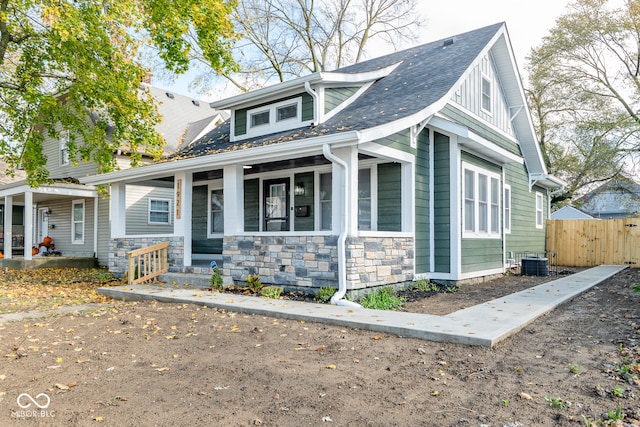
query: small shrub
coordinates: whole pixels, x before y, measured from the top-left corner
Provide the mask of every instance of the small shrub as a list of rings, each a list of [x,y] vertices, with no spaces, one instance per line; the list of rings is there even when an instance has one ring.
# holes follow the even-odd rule
[[[251,291],[255,293],[259,293],[263,287],[262,283],[259,279],[259,275],[255,274],[253,275],[248,275],[247,280],[247,286]]]
[[[223,288],[223,279],[219,269],[215,269],[209,281],[212,290],[221,291]]]
[[[569,368],[570,372],[575,375],[579,375],[581,371],[578,365],[576,364],[571,364]]]
[[[282,293],[283,292],[283,288],[282,287],[274,286],[266,286],[261,289],[261,294],[265,297],[274,299],[278,299]]]
[[[640,285],[638,285],[634,283],[635,284],[632,284],[631,288],[636,292],[640,292]]]
[[[361,305],[366,308],[385,310],[396,310],[403,306],[405,301],[403,297],[398,296],[389,286],[375,291],[364,297],[360,301]]]
[[[337,289],[333,287],[329,286],[325,287],[323,287],[318,290],[314,298],[317,301],[325,303],[329,301],[333,296],[336,293]]]
[[[612,390],[611,394],[617,397],[623,397],[625,392],[625,388],[620,385],[621,384],[616,384]]]
[[[417,291],[428,292],[434,292],[438,291],[438,285],[427,280],[423,279],[421,279],[416,282],[412,289]]]

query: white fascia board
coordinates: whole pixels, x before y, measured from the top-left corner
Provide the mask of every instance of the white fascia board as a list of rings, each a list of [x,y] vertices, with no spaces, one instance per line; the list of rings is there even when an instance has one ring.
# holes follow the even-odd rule
[[[297,88],[304,89],[305,83],[315,84],[318,83],[361,83],[376,80],[388,75],[401,63],[399,62],[390,66],[369,72],[355,73],[319,72],[256,90],[241,94],[221,100],[212,102],[209,104],[211,108],[222,110],[233,109],[244,104],[253,104],[266,98],[276,96],[281,96],[282,94]]]
[[[568,185],[565,181],[553,175],[545,173],[530,173],[529,176],[530,189],[535,185],[539,185],[546,188],[564,188]]]
[[[347,132],[298,140],[215,154],[155,164],[97,175],[80,178],[80,182],[87,184],[106,184],[116,182],[136,181],[142,178],[151,179],[171,175],[177,172],[188,170],[196,171],[222,167],[231,164],[241,164],[262,163],[272,159],[288,157],[294,155],[298,156],[314,152],[321,153],[323,144],[330,144],[335,147],[357,144],[361,139],[360,133],[356,131]]]
[[[516,163],[523,164],[524,160],[522,157],[505,149],[478,135],[466,127],[449,121],[440,117],[433,117],[429,122],[429,124],[444,131],[458,136],[458,142],[461,146],[465,146],[502,163]]]
[[[84,197],[96,197],[97,193],[96,189],[92,187],[80,186],[71,186],[62,184],[60,185],[45,185],[35,188],[25,184],[20,185],[0,190],[0,197],[10,196],[29,193],[36,194],[46,194],[63,196]]]
[[[365,154],[369,154],[375,157],[381,158],[385,158],[392,161],[396,161],[404,163],[413,163],[415,160],[415,156],[409,153],[372,142],[369,142],[358,145],[358,151]]]

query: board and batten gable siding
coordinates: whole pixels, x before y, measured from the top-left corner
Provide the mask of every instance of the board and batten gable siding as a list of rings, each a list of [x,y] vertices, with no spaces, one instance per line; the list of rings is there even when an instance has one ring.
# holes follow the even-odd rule
[[[328,113],[355,94],[360,88],[358,87],[345,87],[343,88],[326,88],[324,91],[324,110],[325,114]]]
[[[416,274],[427,273],[430,271],[430,190],[429,182],[430,178],[429,161],[429,129],[425,129],[418,135],[416,160],[415,185],[415,268]]]
[[[147,186],[127,185],[126,190],[126,235],[138,235],[169,234],[173,233],[174,201],[174,192],[173,188],[164,188]],[[159,199],[170,200],[169,213],[169,218],[170,224],[149,224],[149,199]]]
[[[313,120],[314,116],[313,109],[313,98],[308,93],[304,92],[298,94],[264,103],[249,107],[235,110],[231,113],[234,115],[234,135],[239,136],[247,134],[248,111],[258,108],[263,107],[287,100],[301,97],[301,118],[302,122]]]
[[[496,73],[493,61],[490,55],[479,62],[466,79],[452,95],[451,100],[487,122],[492,124],[508,134],[513,136],[514,132],[512,127],[509,106],[506,101],[502,87]],[[482,108],[482,79],[484,78],[491,82],[491,111],[488,112]]]
[[[451,217],[450,213],[451,205],[450,173],[451,169],[450,162],[450,138],[437,132],[434,132],[434,217],[434,250],[435,272],[442,273],[451,273]]]
[[[97,165],[92,161],[86,161],[78,160],[75,166],[72,158],[67,165],[61,165],[61,148],[59,139],[46,136],[42,146],[43,155],[47,158],[46,168],[49,172],[50,179],[59,179],[72,177],[75,178],[96,174],[97,172]],[[81,146],[84,141],[78,136],[76,145]]]
[[[524,165],[515,163],[505,164],[505,183],[511,186],[511,232],[506,234],[506,251],[515,253],[528,251],[535,252],[545,251],[545,233],[548,208],[547,191],[543,188],[534,185],[530,192],[528,181],[528,174]],[[536,228],[536,192],[543,193],[543,228]]]
[[[49,220],[49,227],[48,234],[53,240],[55,246],[55,250],[60,252],[64,256],[71,256],[92,257],[94,253],[94,202],[92,198],[65,198],[63,199],[54,199],[47,201],[42,201],[37,204],[40,209],[46,207],[50,209]],[[72,220],[73,216],[72,207],[72,203],[78,200],[84,200],[84,240],[82,244],[76,244],[72,243]]]
[[[461,273],[467,273],[503,268],[503,243],[502,238],[461,238]],[[500,175],[502,174],[502,167],[466,152],[461,152],[462,161]],[[503,224],[501,211],[501,225]],[[503,203],[500,207],[503,208]],[[459,217],[462,218],[462,213]]]

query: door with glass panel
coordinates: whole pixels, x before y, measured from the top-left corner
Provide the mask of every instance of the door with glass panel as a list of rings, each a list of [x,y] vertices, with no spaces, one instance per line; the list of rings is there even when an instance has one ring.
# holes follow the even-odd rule
[[[289,214],[290,208],[289,194],[290,190],[290,183],[288,178],[281,179],[265,180],[263,189],[264,199],[264,231],[290,231],[290,226]]]

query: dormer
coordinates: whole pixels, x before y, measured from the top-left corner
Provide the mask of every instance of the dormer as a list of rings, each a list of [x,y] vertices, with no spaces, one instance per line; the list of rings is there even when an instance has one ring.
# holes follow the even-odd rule
[[[321,124],[346,107],[363,93],[377,80],[388,76],[399,64],[362,73],[316,73],[255,91],[242,94],[219,101],[213,102],[209,106],[218,110],[230,110],[231,118],[231,131],[230,140],[233,142],[315,125]]]

